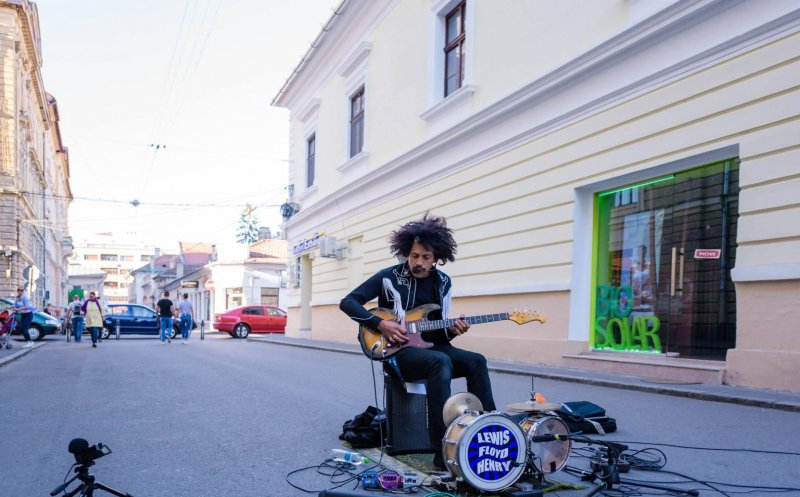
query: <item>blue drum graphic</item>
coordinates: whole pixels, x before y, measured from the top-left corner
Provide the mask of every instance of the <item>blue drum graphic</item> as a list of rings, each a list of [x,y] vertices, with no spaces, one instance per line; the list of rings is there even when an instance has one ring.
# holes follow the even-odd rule
[[[524,471],[527,452],[524,432],[514,420],[501,413],[489,413],[481,414],[473,412],[467,412],[455,420],[446,432],[443,447],[443,457],[448,468],[455,476],[481,491],[495,491],[500,490],[516,482]]]

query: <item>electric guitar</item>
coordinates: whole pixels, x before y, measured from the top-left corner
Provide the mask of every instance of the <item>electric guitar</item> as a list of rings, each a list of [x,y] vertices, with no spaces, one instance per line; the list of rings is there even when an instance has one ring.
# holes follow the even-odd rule
[[[433,344],[422,339],[421,332],[453,327],[457,319],[427,320],[427,316],[430,312],[440,309],[440,305],[432,304],[426,304],[407,311],[405,318],[408,342],[404,344],[392,344],[378,331],[363,325],[359,326],[359,342],[365,355],[372,360],[381,361],[387,360],[396,353],[406,347],[431,348]],[[467,317],[463,320],[471,325],[498,321],[509,320],[521,325],[533,321],[546,322],[546,316],[536,311],[515,311],[510,312]],[[390,309],[380,308],[375,308],[368,311],[372,314],[386,320],[397,320],[397,316]]]

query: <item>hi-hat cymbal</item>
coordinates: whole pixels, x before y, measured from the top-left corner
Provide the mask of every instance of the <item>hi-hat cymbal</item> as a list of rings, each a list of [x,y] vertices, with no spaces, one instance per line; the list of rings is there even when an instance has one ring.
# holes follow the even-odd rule
[[[483,407],[481,401],[473,394],[466,392],[462,392],[453,395],[446,401],[443,410],[443,417],[445,424],[449,426],[453,421],[466,412],[471,411],[482,411]]]
[[[529,400],[529,401],[508,404],[505,409],[512,412],[541,412],[558,410],[561,406],[560,404],[545,402],[538,402]]]

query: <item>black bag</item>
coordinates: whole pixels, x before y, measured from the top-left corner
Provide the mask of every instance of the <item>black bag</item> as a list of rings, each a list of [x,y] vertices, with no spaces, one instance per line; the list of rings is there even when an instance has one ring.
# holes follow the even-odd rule
[[[616,420],[606,415],[605,409],[593,403],[586,401],[564,402],[556,412],[561,419],[566,423],[571,433],[581,433],[585,434],[594,433],[598,433],[603,434],[615,432],[617,429]]]
[[[387,431],[385,414],[374,406],[369,406],[364,412],[347,421],[343,425],[343,432],[340,434],[339,439],[349,442],[353,448],[373,448],[382,446],[381,433],[385,436]]]

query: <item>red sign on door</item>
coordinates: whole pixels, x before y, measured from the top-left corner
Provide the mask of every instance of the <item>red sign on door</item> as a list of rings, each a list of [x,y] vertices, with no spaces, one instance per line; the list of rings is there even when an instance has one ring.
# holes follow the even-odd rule
[[[719,259],[721,255],[721,249],[696,249],[694,253],[694,259]]]

